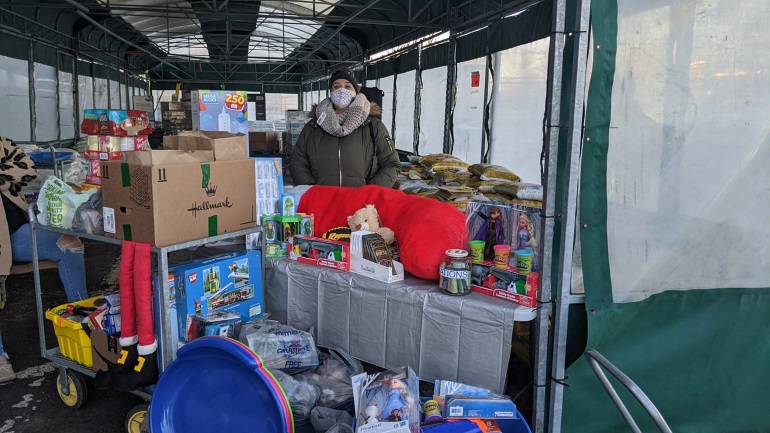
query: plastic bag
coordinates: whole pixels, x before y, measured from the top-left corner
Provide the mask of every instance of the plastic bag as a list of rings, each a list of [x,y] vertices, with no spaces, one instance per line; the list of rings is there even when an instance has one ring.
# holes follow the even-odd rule
[[[353,433],[353,428],[348,425],[342,423],[338,423],[334,425],[330,428],[330,429],[325,432],[327,433]]]
[[[280,384],[289,401],[292,412],[295,417],[305,417],[309,415],[312,409],[316,405],[320,392],[317,387],[309,383],[296,380],[291,376],[279,370],[271,370],[271,373]]]
[[[53,227],[68,229],[72,228],[72,224],[77,208],[91,197],[97,190],[93,189],[87,190],[80,193],[77,192],[65,182],[52,175],[46,180],[41,189],[38,199],[38,207],[40,211],[38,218],[39,223]]]
[[[103,206],[102,203],[102,194],[101,190],[97,190],[97,192],[92,194],[87,201],[81,204],[76,211],[72,223],[72,230],[79,232],[91,234],[104,234],[104,229],[102,215]]]
[[[315,373],[304,373],[294,376],[298,381],[310,384],[316,387],[319,391],[319,397],[317,403],[318,406],[327,407],[333,407],[348,400],[353,397],[352,386],[350,380],[346,382],[325,377]]]
[[[269,321],[263,326],[259,327],[253,332],[246,335],[246,342],[249,348],[261,357],[263,366],[271,369],[300,368],[318,365],[318,353],[312,335],[307,332],[298,330],[290,326],[284,325],[274,321]],[[243,331],[240,337],[243,338]]]
[[[494,180],[501,181],[520,182],[521,178],[506,168],[498,165],[494,165],[479,163],[468,166],[468,171],[478,176],[482,180]]]
[[[341,425],[346,427],[351,430],[341,430],[338,426],[335,431],[343,432],[348,431],[352,433],[352,429],[349,427],[352,423],[353,418],[349,413],[343,410],[338,410],[317,406],[311,410],[310,417],[310,422],[313,428],[316,433],[328,433],[337,425]]]

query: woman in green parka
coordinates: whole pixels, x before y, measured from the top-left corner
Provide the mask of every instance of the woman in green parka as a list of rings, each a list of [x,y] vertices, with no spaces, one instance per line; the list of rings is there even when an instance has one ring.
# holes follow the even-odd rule
[[[400,164],[394,143],[380,119],[382,109],[375,103],[370,103],[360,91],[360,87],[350,69],[342,69],[332,74],[330,79],[331,89],[330,96],[315,106],[310,114],[311,119],[304,127],[293,150],[289,169],[294,185],[322,185],[356,187],[371,184],[392,188],[399,171]]]

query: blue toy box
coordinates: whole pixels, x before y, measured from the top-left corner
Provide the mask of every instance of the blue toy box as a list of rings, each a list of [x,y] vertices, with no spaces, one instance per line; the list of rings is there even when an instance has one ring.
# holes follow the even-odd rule
[[[262,315],[264,308],[261,267],[261,251],[250,250],[217,255],[203,260],[180,265],[173,268],[176,293],[175,301],[177,312],[179,339],[185,341],[188,319],[187,315],[197,315],[205,317],[213,312],[226,312],[238,315],[244,323]]]

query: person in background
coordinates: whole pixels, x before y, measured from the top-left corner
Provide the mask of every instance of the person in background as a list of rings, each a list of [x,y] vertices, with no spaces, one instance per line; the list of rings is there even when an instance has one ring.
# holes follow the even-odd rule
[[[9,139],[0,136],[0,193],[5,218],[0,221],[0,275],[7,276],[14,261],[21,262],[29,262],[33,260],[32,255],[30,227],[27,214],[27,204],[21,192],[22,188],[37,176],[33,160],[19,147]],[[64,287],[68,302],[75,302],[87,298],[83,245],[77,237],[41,230],[36,233],[39,260],[50,260],[58,262],[59,274]],[[0,382],[14,379],[15,375],[8,362],[4,351],[0,342]]]
[[[371,184],[392,188],[399,171],[400,162],[392,139],[380,119],[381,107],[375,103],[371,103],[360,91],[360,87],[351,70],[346,68],[334,72],[330,79],[331,90],[330,96],[314,106],[310,114],[311,119],[304,127],[293,150],[289,170],[295,185],[322,185],[355,187]]]

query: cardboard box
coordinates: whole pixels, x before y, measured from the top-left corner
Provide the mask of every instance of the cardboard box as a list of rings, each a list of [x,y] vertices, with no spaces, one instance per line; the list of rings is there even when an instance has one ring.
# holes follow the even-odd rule
[[[177,135],[167,136],[163,136],[163,141],[164,149],[171,150],[194,151],[204,150],[213,152],[214,159],[218,161],[227,160],[242,160],[248,158],[248,148],[245,134],[231,134],[227,132],[207,131],[186,131]]]
[[[309,115],[309,111],[297,110],[286,110],[286,125],[287,131],[292,132],[297,132],[301,131],[305,124],[310,120]]]
[[[251,159],[216,161],[210,161],[211,153],[204,151],[189,152],[171,151],[125,152],[123,162],[115,161],[102,162],[101,181],[104,199],[103,215],[106,235],[121,239],[167,246],[256,226],[254,163]],[[187,163],[178,163],[184,157]]]
[[[150,135],[152,131],[149,121],[147,112],[134,110],[119,110],[85,109],[84,116],[81,125],[81,133],[89,135],[103,135],[123,137],[138,135]]]
[[[351,233],[350,244],[350,251],[351,255],[350,262],[350,270],[355,273],[388,283],[404,280],[404,268],[402,264],[395,260],[392,261],[395,269],[395,274],[392,268],[384,266],[378,263],[365,259],[363,255],[362,236],[369,234],[373,234],[373,232],[365,230],[360,230]]]
[[[281,158],[252,158],[255,162],[255,169],[257,200],[257,207],[258,215],[266,215],[280,213],[279,205],[281,197],[284,193],[283,171]]]
[[[188,101],[170,102],[161,102],[161,109],[163,112],[172,111],[177,111],[188,112],[188,114],[191,114],[191,103],[188,99]]]
[[[84,159],[91,161],[92,160],[100,160],[104,161],[115,160],[122,160],[122,151],[107,152],[109,151],[100,151],[86,150],[84,153]]]
[[[243,322],[255,319],[262,315],[264,308],[263,302],[261,264],[262,259],[261,252],[257,250],[251,250],[218,255],[203,260],[175,266],[173,270],[175,287],[181,289],[176,291],[176,302],[179,338],[186,341],[188,315],[206,317],[215,312],[225,312],[237,314]]]
[[[279,132],[275,131],[249,131],[249,148],[250,152],[276,152],[280,151]]]
[[[477,396],[455,395],[446,395],[443,400],[439,402],[444,418],[452,419],[455,418],[473,418],[496,419],[515,419],[517,411],[515,405],[508,396]]]
[[[303,263],[316,265],[344,271],[350,271],[350,247],[349,243],[310,236],[295,235],[290,241],[288,247],[290,259]]]
[[[220,90],[193,90],[192,95],[192,121],[194,130],[211,131],[217,131],[247,134],[249,117],[246,91]],[[248,135],[246,139],[248,143]]]

